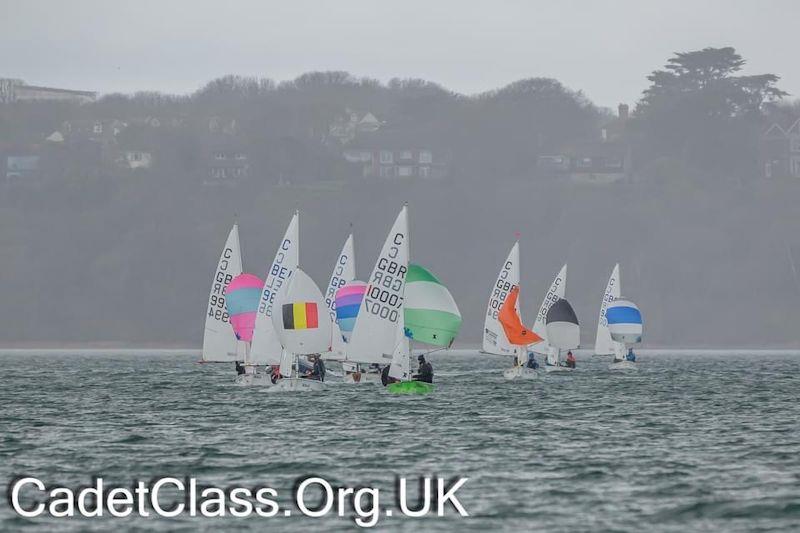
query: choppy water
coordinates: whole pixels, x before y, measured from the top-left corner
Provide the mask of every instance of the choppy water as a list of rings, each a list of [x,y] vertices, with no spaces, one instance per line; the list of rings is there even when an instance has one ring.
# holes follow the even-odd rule
[[[504,382],[501,373],[506,361],[469,354],[433,356],[438,390],[428,397],[400,397],[387,394],[380,386],[331,384],[324,392],[289,396],[266,395],[262,389],[234,387],[232,365],[197,365],[190,354],[47,354],[25,352],[1,355],[0,394],[0,471],[6,485],[14,475],[33,475],[53,484],[79,486],[98,476],[122,484],[155,476],[194,476],[201,482],[220,486],[264,484],[288,493],[298,475],[318,474],[337,484],[375,485],[392,494],[395,475],[467,476],[471,478],[458,494],[471,517],[447,516],[421,519],[382,518],[377,529],[416,531],[454,530],[641,531],[733,531],[800,530],[800,356],[785,354],[663,354],[642,356],[638,373],[620,375],[606,370],[608,360],[579,355],[579,371],[567,376],[548,376],[536,382]],[[0,528],[7,530],[93,529],[192,530],[202,529],[349,530],[354,527],[350,518],[202,518],[89,520],[21,519],[1,501]]]

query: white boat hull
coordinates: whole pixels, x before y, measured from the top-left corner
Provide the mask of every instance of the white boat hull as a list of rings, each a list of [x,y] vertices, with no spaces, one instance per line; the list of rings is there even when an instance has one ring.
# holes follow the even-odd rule
[[[631,361],[625,360],[613,362],[608,366],[608,370],[617,371],[624,371],[637,370],[636,363]]]
[[[376,384],[381,383],[381,374],[376,372],[361,372],[359,373],[346,373],[343,377],[343,382],[347,384],[354,384],[367,383]]]
[[[576,369],[564,366],[553,366],[547,365],[544,367],[546,373],[554,373],[571,372],[575,370]]]
[[[236,376],[234,383],[240,386],[260,386],[267,387],[273,385],[269,374],[257,373],[248,373],[242,374]]]
[[[318,391],[324,388],[323,382],[316,380],[300,378],[283,378],[267,390],[271,393],[286,392],[301,392]]]
[[[507,369],[503,372],[503,377],[507,380],[518,380],[516,379],[529,380],[536,379],[540,376],[537,371],[533,369],[525,367],[515,367]]]

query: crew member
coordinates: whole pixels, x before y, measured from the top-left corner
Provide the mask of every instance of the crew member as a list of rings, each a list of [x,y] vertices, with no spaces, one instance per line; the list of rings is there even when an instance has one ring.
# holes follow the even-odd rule
[[[383,368],[381,372],[381,382],[383,386],[387,386],[388,384],[393,383],[400,381],[399,379],[389,376],[390,369],[391,365],[386,364]]]
[[[528,355],[527,368],[535,370],[539,368],[539,365],[535,358],[535,353],[533,352],[528,352]]]
[[[574,355],[570,349],[567,354],[566,362],[566,366],[570,368],[576,368],[576,359]]]
[[[236,361],[235,364],[237,375],[241,375],[245,374],[245,367],[238,361]]]
[[[430,362],[426,361],[425,357],[421,354],[418,358],[419,365],[418,369],[418,373],[412,377],[413,380],[430,383],[433,383],[433,370],[432,366]]]
[[[631,362],[635,362],[636,361],[636,357],[634,353],[632,348],[630,348],[626,356],[626,360]]]
[[[304,377],[320,381],[324,381],[326,371],[324,363],[321,358],[319,354],[312,354],[309,358],[313,364],[312,369],[306,373]]]

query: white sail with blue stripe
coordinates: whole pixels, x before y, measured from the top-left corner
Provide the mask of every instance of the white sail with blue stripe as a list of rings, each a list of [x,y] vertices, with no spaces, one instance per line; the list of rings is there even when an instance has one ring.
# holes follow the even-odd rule
[[[606,317],[609,331],[613,340],[625,344],[631,344],[640,343],[642,339],[643,327],[643,323],[641,313],[638,307],[631,301],[619,298],[608,304],[606,311]]]

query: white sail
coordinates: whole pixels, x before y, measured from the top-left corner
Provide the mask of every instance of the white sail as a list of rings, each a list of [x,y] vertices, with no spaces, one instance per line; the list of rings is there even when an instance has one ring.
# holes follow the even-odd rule
[[[237,340],[229,320],[229,316],[225,306],[225,290],[229,282],[236,276],[242,273],[242,265],[238,230],[238,226],[234,225],[230,231],[216,268],[209,296],[204,331],[202,355],[202,360],[206,362],[230,362],[238,360],[237,349]]]
[[[366,293],[360,307],[348,347],[348,360],[363,363],[373,363],[388,364],[395,349],[398,324],[402,317],[406,273],[408,269],[409,249],[409,231],[407,209],[405,205],[398,215],[392,228],[387,237],[369,280]]]
[[[285,351],[293,355],[308,355],[329,351],[331,341],[332,323],[327,312],[323,296],[317,285],[301,268],[296,267],[292,276],[276,298],[272,321],[276,334]]]
[[[607,283],[600,309],[597,330],[594,352],[598,355],[607,355],[616,354],[617,351],[616,342],[612,340],[608,327],[608,323],[606,317],[606,310],[609,303],[614,300],[620,297],[621,283],[619,269],[619,264],[616,264]]]
[[[401,313],[396,332],[394,349],[392,353],[392,357],[389,372],[389,376],[398,380],[405,381],[410,379],[410,345],[408,337],[405,334],[404,320],[403,313]]]
[[[547,312],[552,304],[559,299],[565,296],[567,273],[567,266],[565,263],[554,279],[545,296],[540,307],[536,320],[532,329],[543,341],[532,346],[532,350],[543,355],[548,353],[548,348],[546,327],[545,323]]]
[[[336,320],[335,305],[335,295],[337,290],[347,283],[355,279],[355,262],[353,240],[353,236],[351,233],[345,242],[336,262],[325,293],[325,302],[330,314],[331,320],[334,324]]]
[[[508,340],[501,325],[498,320],[499,311],[512,287],[519,285],[519,244],[517,241],[512,248],[497,277],[489,298],[484,326],[483,341],[483,352],[500,355],[511,355],[524,351],[511,344]],[[519,313],[519,300],[516,308]]]
[[[281,357],[281,344],[277,337],[272,321],[272,313],[273,305],[276,295],[281,288],[289,279],[299,263],[299,214],[295,212],[277,251],[273,261],[266,276],[256,319],[250,355],[250,363],[257,364],[279,365]]]
[[[325,293],[325,302],[328,309],[332,324],[333,330],[331,351],[322,356],[329,360],[344,360],[346,357],[346,346],[342,334],[336,321],[335,294],[338,289],[347,283],[355,280],[355,263],[353,239],[353,235],[351,233],[345,242],[336,262]]]

